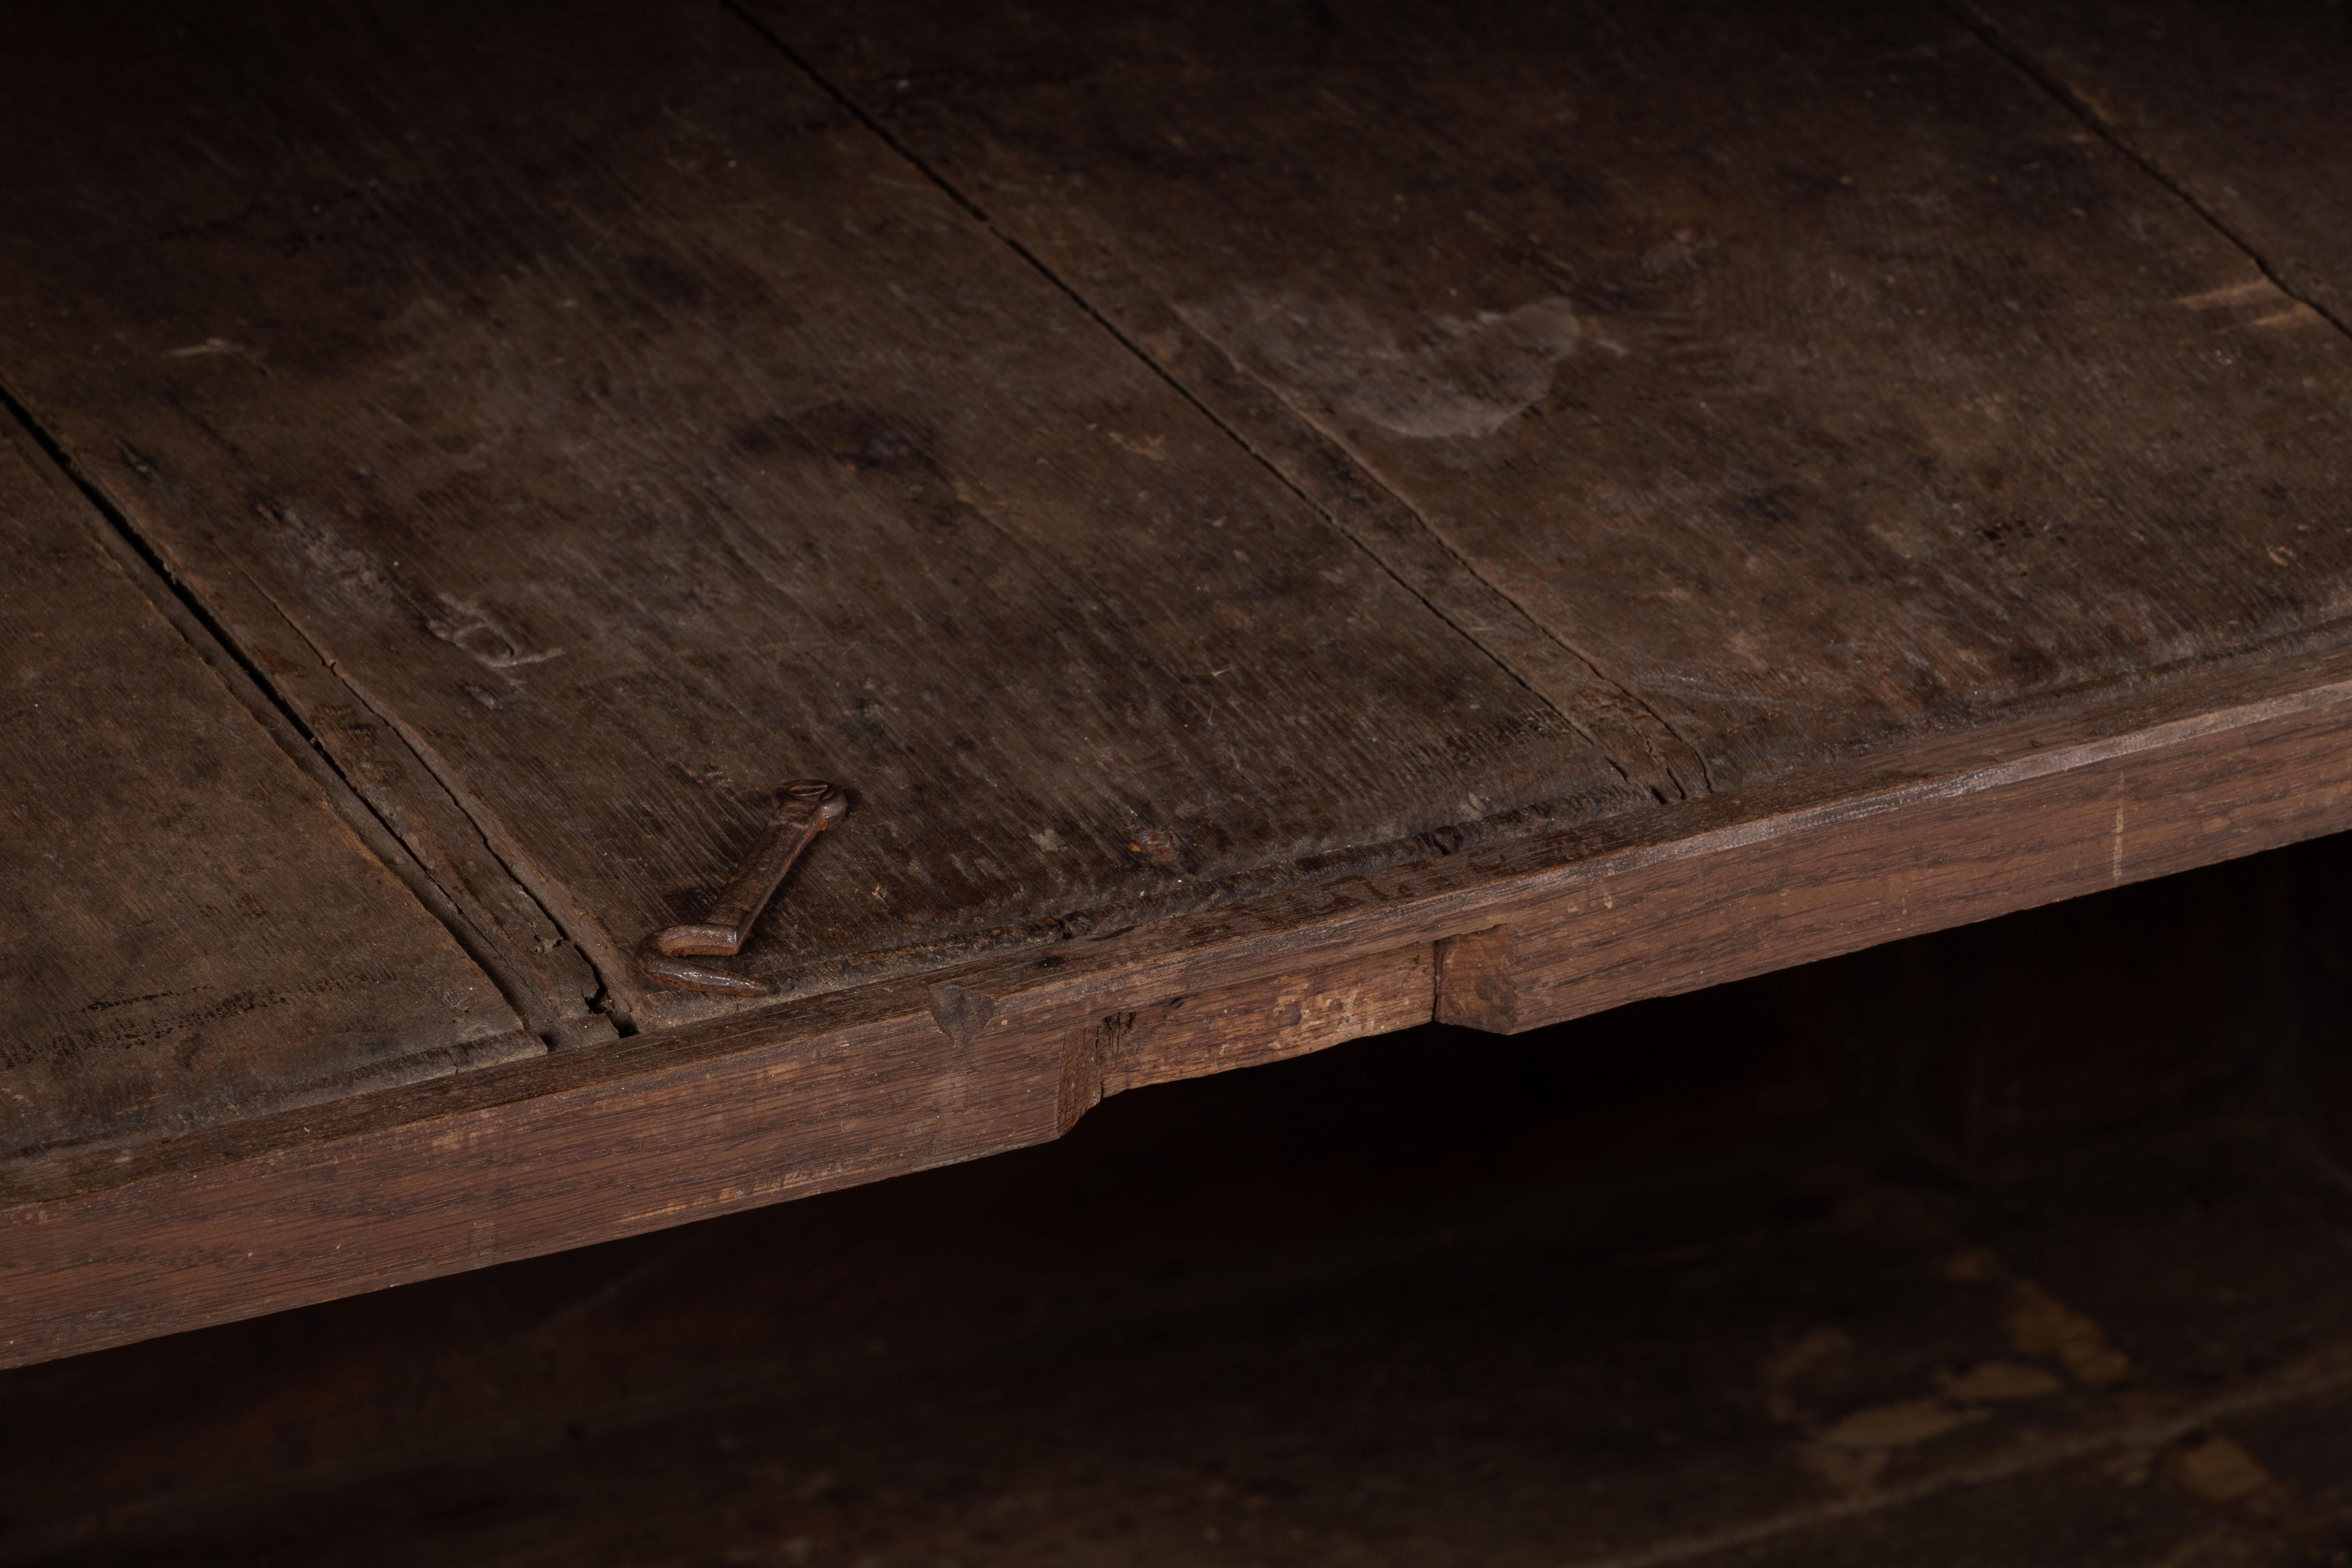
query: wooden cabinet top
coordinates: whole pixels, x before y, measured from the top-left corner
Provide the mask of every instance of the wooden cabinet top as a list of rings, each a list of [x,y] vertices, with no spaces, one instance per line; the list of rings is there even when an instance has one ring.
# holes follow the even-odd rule
[[[1053,1137],[1104,1094],[1427,1020],[1514,1030],[2351,826],[2352,211],[2342,106],[2352,35],[2332,10],[2222,16],[2165,5],[1667,7],[1632,26],[1606,5],[30,5],[0,21],[0,542],[11,679],[0,863],[0,1363],[45,1356],[605,1237]],[[803,855],[730,965],[770,994],[719,996],[655,983],[636,957],[649,931],[703,918],[792,778],[834,781],[852,809]]]

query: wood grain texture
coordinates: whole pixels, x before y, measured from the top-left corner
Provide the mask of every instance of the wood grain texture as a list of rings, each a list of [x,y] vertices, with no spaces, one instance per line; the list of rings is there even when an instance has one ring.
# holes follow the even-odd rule
[[[18,176],[0,233],[0,376],[327,751],[547,1041],[635,1038],[100,1152],[61,1147],[0,1164],[0,1360],[30,1360],[601,1239],[1053,1138],[1104,1093],[1299,1052],[1431,1016],[1516,1030],[2351,826],[2351,349],[2322,316],[2214,324],[2271,286],[2243,250],[1966,22],[1931,8],[1535,6],[950,10],[909,1],[761,11],[845,106],[737,17],[614,3],[589,7],[38,7],[0,51],[0,156]],[[761,1009],[635,986],[625,956],[645,931],[703,914],[788,777],[839,779],[857,810],[795,869],[740,964],[787,999]],[[989,216],[937,188],[875,125]]]
[[[2352,482],[2352,345],[2315,317],[2221,339],[2194,300],[2265,287],[2249,258],[1952,14],[1933,5],[1473,5],[1046,3],[1003,10],[895,0],[851,8],[751,0],[780,37],[1306,488],[1385,491],[1486,584],[1695,747],[1714,788],[1772,777],[1907,734],[1951,730],[2143,672],[2249,650],[2328,647],[2340,637],[2352,559],[2342,501]]]
[[[1429,1022],[1435,973],[1430,947],[1417,944],[1314,970],[1174,997],[1107,1016],[1070,1047],[1069,1061],[1082,1089],[1065,1097],[1068,1119],[1106,1096],[1155,1084],[1285,1059],[1355,1039]]]
[[[1102,1066],[1103,1021],[1124,1014],[1176,1020],[1171,1047],[1130,1059],[1126,1073],[1158,1079],[1228,1066],[1234,1036],[1182,1027],[1190,996],[1231,1017],[1310,1025],[1321,996],[1363,997],[1302,1037],[1316,1046],[1427,1015],[1434,1001],[1424,944],[1508,928],[1521,1027],[1706,984],[2352,827],[2352,653],[2209,676],[1881,756],[1786,786],[1695,800],[1643,819],[1465,852],[957,969],[947,981],[894,980],[810,998],[788,1012],[640,1037],[121,1152],[0,1166],[0,1359],[27,1362],[611,1237],[1045,1141],[1118,1078]]]
[[[643,1028],[724,1015],[742,1003],[646,987],[626,960],[646,931],[699,917],[790,777],[838,779],[858,806],[799,867],[738,967],[791,995],[1105,928],[1653,801],[1577,724],[1409,594],[1062,294],[923,181],[741,21],[720,10],[614,5],[62,9],[35,16],[0,66],[0,153],[24,170],[0,247],[0,372],[356,775],[384,767],[383,808],[436,868],[474,858],[485,889],[508,871],[594,966],[613,1015]],[[50,145],[46,129],[100,91],[139,110]],[[517,950],[539,941],[477,891]]]
[[[2326,0],[2258,0],[2224,8],[2154,0],[2037,0],[2032,4],[1978,4],[1970,10],[2107,133],[2176,185],[2259,258],[2270,278],[2182,302],[2221,344],[2308,328],[2315,305],[2340,327],[2352,322],[2352,121],[2345,84],[2352,75],[2352,14]]]
[[[221,684],[94,536],[104,526],[12,428],[0,436],[0,643],[6,659],[0,790],[0,1155],[103,1146],[540,1052],[491,982],[330,809],[327,801]]]

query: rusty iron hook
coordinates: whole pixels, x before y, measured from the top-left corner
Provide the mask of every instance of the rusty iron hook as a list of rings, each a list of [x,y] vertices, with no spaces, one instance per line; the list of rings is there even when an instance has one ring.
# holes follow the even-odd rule
[[[699,956],[729,956],[738,953],[749,938],[750,930],[797,858],[817,835],[837,823],[847,813],[848,801],[844,794],[824,781],[801,780],[782,785],[774,812],[760,837],[701,922],[674,925],[650,934],[640,944],[635,956],[640,973],[656,984],[679,989],[741,996],[772,995],[774,987],[763,982],[685,960]]]

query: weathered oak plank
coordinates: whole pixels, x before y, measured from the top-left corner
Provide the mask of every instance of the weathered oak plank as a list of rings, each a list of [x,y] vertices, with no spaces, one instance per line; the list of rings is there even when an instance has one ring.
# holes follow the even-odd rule
[[[2246,254],[1966,25],[1934,8],[1541,6],[1033,9],[993,16],[881,0],[855,11],[762,10],[856,113],[725,13],[646,7],[57,7],[0,53],[0,157],[24,174],[0,232],[0,376],[212,614],[414,856],[547,1039],[635,1038],[104,1151],[61,1149],[0,1166],[0,1360],[34,1359],[596,1240],[1052,1138],[1103,1093],[1316,1048],[1429,1016],[1514,1030],[2352,826],[2352,350],[2311,311],[2218,331],[2203,301],[2269,300]],[[795,872],[745,963],[789,998],[757,1010],[641,987],[625,955],[645,931],[702,915],[786,777],[845,784],[858,808]],[[865,115],[989,215],[978,221],[860,121]]]
[[[2262,278],[2179,302],[2213,342],[2232,346],[2311,327],[2314,304],[2341,327],[2352,324],[2352,111],[2345,85],[2352,77],[2352,15],[2323,0],[2253,0],[2224,8],[2154,0],[2037,0],[2032,4],[1977,4],[1970,8],[2010,47],[2108,133],[2184,192],[2246,246],[2284,289]]]
[[[1386,544],[1413,517],[1458,564],[1694,747],[1714,788],[1784,774],[1905,736],[1975,724],[2123,678],[2241,653],[2335,646],[2352,584],[2352,344],[2314,315],[2294,316],[2241,251],[1954,15],[1935,4],[1617,6],[1580,4],[1245,5],[1192,0],[1105,7],[1057,0],[1005,10],[891,0],[849,8],[751,0],[781,38],[1243,435],[1442,604],[1451,577]],[[2342,73],[2314,68],[2285,137],[2325,138],[2304,206],[2342,212]],[[2241,297],[2269,325],[2222,336],[2196,301]],[[2215,10],[2200,26],[2259,48],[2263,26]],[[2197,48],[2173,63],[2193,103]],[[1517,641],[1489,644],[1540,682]]]
[[[533,899],[601,979],[611,1015],[642,1028],[724,1015],[741,1004],[647,987],[627,958],[646,931],[700,916],[788,778],[835,779],[858,805],[796,872],[741,964],[789,995],[1103,928],[1653,801],[1578,725],[1412,596],[1055,289],[725,11],[614,4],[593,7],[70,7],[25,17],[0,65],[0,155],[20,172],[0,247],[0,374],[250,653],[412,846],[520,954],[570,950],[528,926]],[[100,96],[137,110],[93,123],[72,107]],[[583,989],[550,972],[551,1010]]]
[[[332,813],[319,791],[232,697],[95,536],[102,525],[13,427],[0,436],[0,647],[6,662],[0,753],[0,1156],[102,1147],[541,1052],[487,975]]]

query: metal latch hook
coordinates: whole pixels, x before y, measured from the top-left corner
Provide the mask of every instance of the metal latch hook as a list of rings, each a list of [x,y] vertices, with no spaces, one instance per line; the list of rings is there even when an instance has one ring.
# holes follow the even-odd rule
[[[801,780],[782,786],[776,809],[762,833],[703,921],[669,926],[646,937],[636,951],[637,968],[648,981],[674,988],[739,996],[772,995],[774,988],[767,983],[688,961],[693,957],[734,955],[741,950],[756,920],[798,858],[817,835],[840,821],[849,809],[846,795],[826,781]]]

